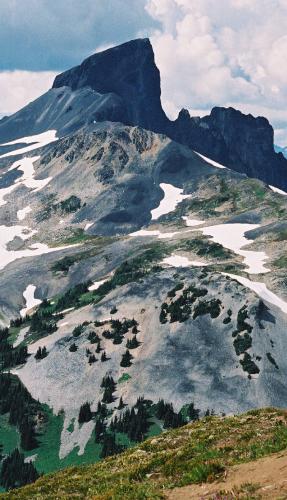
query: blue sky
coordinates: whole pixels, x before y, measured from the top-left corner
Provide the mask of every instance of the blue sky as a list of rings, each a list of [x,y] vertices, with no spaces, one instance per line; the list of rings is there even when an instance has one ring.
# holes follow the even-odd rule
[[[168,0],[42,0],[0,0],[0,115],[12,113],[48,89],[57,73],[79,63],[86,57],[97,50],[141,36],[150,36],[153,45],[157,64],[161,72],[163,105],[169,116],[175,117],[181,107],[187,107],[193,115],[206,115],[214,105],[233,106],[247,113],[266,116],[276,129],[276,143],[287,145],[287,66],[285,62],[287,50],[287,0]]]

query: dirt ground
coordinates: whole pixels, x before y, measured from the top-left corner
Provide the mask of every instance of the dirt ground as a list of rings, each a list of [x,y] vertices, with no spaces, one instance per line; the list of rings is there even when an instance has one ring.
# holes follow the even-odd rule
[[[227,470],[224,480],[209,484],[187,486],[182,488],[177,488],[167,493],[167,500],[173,500],[213,499],[219,500],[221,499],[228,500],[233,498],[238,499],[287,499],[287,451],[285,451],[256,461],[232,467]]]

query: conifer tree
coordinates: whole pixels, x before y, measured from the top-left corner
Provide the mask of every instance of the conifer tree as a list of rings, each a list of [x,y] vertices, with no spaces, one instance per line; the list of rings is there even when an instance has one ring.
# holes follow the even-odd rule
[[[128,367],[132,365],[131,361],[133,358],[133,357],[129,351],[128,348],[125,353],[122,355],[122,359],[120,363],[120,366],[123,367]]]
[[[140,342],[138,341],[136,336],[134,335],[134,336],[132,339],[128,339],[126,345],[127,349],[135,349],[139,347],[140,346]]]
[[[104,362],[108,360],[107,355],[106,357],[106,353],[104,350],[101,356],[101,362]]]
[[[79,424],[88,422],[91,420],[92,420],[93,415],[91,411],[90,404],[91,403],[85,402],[80,408],[78,419]]]

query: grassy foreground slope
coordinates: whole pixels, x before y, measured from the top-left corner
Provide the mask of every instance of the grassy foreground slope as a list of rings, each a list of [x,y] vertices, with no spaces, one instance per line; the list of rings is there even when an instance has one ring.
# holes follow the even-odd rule
[[[121,454],[104,460],[92,466],[73,467],[41,478],[35,483],[20,489],[1,495],[0,498],[21,499],[51,499],[64,498],[125,499],[164,498],[170,495],[173,488],[199,483],[210,482],[223,478],[225,472],[230,466],[256,460],[286,449],[287,445],[287,412],[279,410],[266,409],[251,411],[244,415],[232,417],[209,417],[176,430],[165,432],[159,436],[148,440],[142,444]],[[244,498],[260,498],[250,496]]]

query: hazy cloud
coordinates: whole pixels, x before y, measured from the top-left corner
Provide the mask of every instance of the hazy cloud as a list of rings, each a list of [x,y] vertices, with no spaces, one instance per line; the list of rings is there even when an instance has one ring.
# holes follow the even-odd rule
[[[0,72],[0,107],[1,115],[10,114],[25,106],[29,102],[38,97],[45,92],[51,87],[55,74],[52,72],[39,72],[19,71],[14,71]]]

